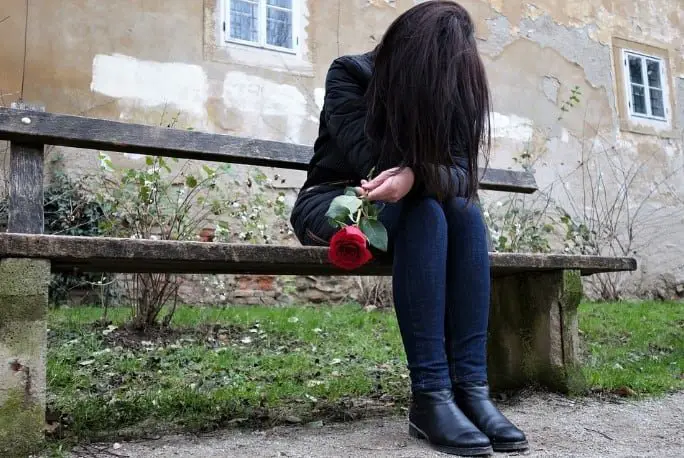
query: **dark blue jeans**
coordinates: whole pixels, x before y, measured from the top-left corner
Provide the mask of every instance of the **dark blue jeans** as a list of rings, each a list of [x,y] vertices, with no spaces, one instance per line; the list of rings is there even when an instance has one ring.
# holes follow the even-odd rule
[[[393,258],[393,290],[396,313],[407,358],[413,391],[426,391],[448,389],[456,382],[481,382],[487,381],[486,348],[490,292],[490,276],[487,231],[479,206],[460,198],[453,198],[442,204],[431,198],[416,198],[385,205],[379,217],[388,230]],[[319,210],[307,215],[308,224],[300,225],[293,218],[293,226],[304,244],[316,244],[328,239],[333,232],[326,229],[325,210]]]

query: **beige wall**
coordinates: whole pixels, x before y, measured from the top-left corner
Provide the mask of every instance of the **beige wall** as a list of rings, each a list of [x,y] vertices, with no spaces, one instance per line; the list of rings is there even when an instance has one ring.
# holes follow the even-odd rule
[[[180,124],[204,130],[310,144],[315,138],[326,70],[331,60],[340,54],[363,52],[373,47],[389,23],[401,12],[416,3],[412,0],[302,0],[300,46],[297,56],[221,43],[221,0],[30,0],[24,93],[26,102],[45,104],[46,110],[156,124],[164,113],[181,113]],[[538,0],[531,2],[515,0],[462,0],[476,19],[481,50],[487,65],[494,94],[495,166],[513,166],[513,157],[527,150],[537,157],[536,176],[542,188],[558,183],[558,177],[570,173],[590,148],[615,148],[615,154],[626,166],[648,159],[654,161],[633,198],[637,203],[663,175],[684,166],[683,128],[684,122],[684,11],[681,0]],[[673,119],[670,129],[637,134],[625,127],[621,80],[617,81],[614,59],[616,38],[659,49],[667,59]],[[21,83],[24,42],[25,0],[3,0],[0,29],[0,86],[5,104],[18,99]],[[671,215],[667,237],[640,254],[647,278],[670,271],[684,283],[684,221]],[[649,196],[649,206],[675,208],[683,205],[684,173],[678,172],[668,179],[669,191]],[[582,103],[559,120],[559,107],[576,84],[583,90]],[[93,160],[90,154],[68,154],[72,166]],[[289,183],[297,187],[303,176],[291,173]],[[574,193],[579,181],[568,184]]]

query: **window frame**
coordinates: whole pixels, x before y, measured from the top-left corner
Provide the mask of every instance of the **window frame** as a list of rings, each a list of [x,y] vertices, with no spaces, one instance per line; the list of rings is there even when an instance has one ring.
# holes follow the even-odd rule
[[[641,121],[647,121],[665,123],[669,123],[669,99],[665,59],[659,56],[650,55],[629,49],[622,49],[622,60],[624,68],[624,79],[626,100],[630,118],[635,118]],[[634,84],[641,85],[644,89],[644,96],[647,113],[639,113],[634,110],[633,102],[634,98],[633,87]],[[653,114],[651,102],[651,89],[661,90],[664,116],[658,116]],[[657,62],[659,67],[659,78],[660,88],[649,85],[647,67],[648,61]],[[631,70],[629,66],[629,58],[639,58],[641,63],[642,83],[632,83],[631,76]]]
[[[258,42],[240,39],[231,37],[230,30],[231,20],[230,22],[231,6],[232,0],[222,0],[222,41],[225,43],[232,43],[257,48],[280,52],[288,54],[299,55],[299,38],[300,16],[301,12],[300,5],[301,0],[292,0],[292,7],[291,11],[292,19],[291,23],[292,33],[292,48],[271,45],[267,43],[267,15],[268,9],[267,0],[252,0],[258,4],[259,11],[258,28]],[[283,10],[285,8],[270,6],[274,8]]]

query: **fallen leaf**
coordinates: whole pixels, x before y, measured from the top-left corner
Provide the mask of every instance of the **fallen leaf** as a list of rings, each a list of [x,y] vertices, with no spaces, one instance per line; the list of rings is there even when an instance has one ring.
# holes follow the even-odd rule
[[[106,329],[102,331],[102,334],[105,335],[105,336],[110,334],[117,329],[118,329],[118,327],[113,325],[109,325]]]
[[[248,420],[247,418],[236,418],[234,419],[229,421],[228,424],[236,424],[244,422]]]
[[[87,360],[79,362],[79,365],[84,366],[88,366],[93,364],[94,362],[95,364],[95,360]]]
[[[623,386],[615,391],[616,394],[623,397],[629,397],[636,396],[636,392],[630,388],[626,386]]]
[[[248,344],[252,342],[252,341],[251,337],[245,337],[240,340],[241,343]]]
[[[113,445],[113,449],[116,450],[123,448],[121,447],[123,446],[119,443],[114,443]]]
[[[289,422],[288,423],[296,424],[300,424],[304,421],[301,418],[293,415],[289,415],[285,417],[285,421]]]
[[[92,356],[95,357],[103,355],[109,353],[111,353],[112,350],[110,348],[106,348],[106,349],[99,351],[93,353]]]

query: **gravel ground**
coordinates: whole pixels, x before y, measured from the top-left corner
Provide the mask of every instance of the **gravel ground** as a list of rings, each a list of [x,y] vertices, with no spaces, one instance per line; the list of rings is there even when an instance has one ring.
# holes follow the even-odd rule
[[[529,395],[502,407],[503,411],[526,432],[531,443],[531,451],[526,455],[536,457],[684,457],[684,392],[667,397],[645,401],[601,401],[594,399],[571,400],[557,395],[543,394]],[[422,443],[408,437],[406,421],[401,418],[384,418],[345,424],[328,425],[321,427],[283,427],[257,432],[228,431],[205,436],[171,436],[152,441],[104,445],[73,452],[73,456],[114,456],[138,458],[300,457],[349,457],[358,458],[409,457],[413,458],[447,456],[432,451]]]

